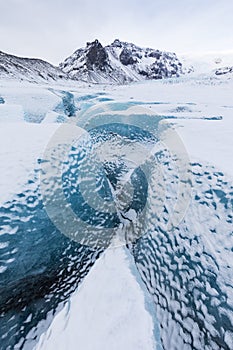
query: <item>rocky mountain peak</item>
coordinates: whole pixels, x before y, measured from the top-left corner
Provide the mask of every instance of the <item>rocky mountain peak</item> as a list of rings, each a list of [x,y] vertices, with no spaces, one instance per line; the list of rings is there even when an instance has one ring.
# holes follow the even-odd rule
[[[108,55],[105,49],[100,42],[96,39],[95,41],[87,43],[86,63],[87,68],[91,70],[93,70],[96,68],[102,70],[100,71],[104,71],[106,67],[109,63],[108,59]]]
[[[111,46],[116,47],[122,47],[122,43],[119,39],[115,39],[111,45]]]
[[[60,64],[60,68],[66,73],[70,75],[72,79],[83,80],[88,82],[103,83],[114,83],[123,84],[135,81],[139,81],[147,79],[158,79],[176,77],[182,74],[182,65],[174,53],[166,52],[149,48],[142,48],[133,44],[116,39],[109,45],[104,47],[97,39],[92,42],[88,42],[85,48],[78,49],[74,54],[67,58],[64,62]]]

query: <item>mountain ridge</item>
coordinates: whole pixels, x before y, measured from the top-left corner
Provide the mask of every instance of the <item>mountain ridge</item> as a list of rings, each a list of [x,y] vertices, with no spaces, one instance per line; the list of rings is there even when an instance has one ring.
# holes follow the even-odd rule
[[[26,81],[32,82],[55,81],[60,80],[64,80],[70,79],[65,72],[61,71],[59,67],[56,67],[44,60],[36,58],[19,57],[14,55],[8,54],[4,52],[0,51],[0,78],[9,78]]]
[[[170,78],[177,78],[182,76],[215,78],[216,79],[229,79],[233,78],[233,55],[228,57],[227,59],[219,57],[205,56],[198,58],[182,55],[178,58],[175,53],[149,48],[143,48],[132,43],[122,41],[115,39],[111,44],[104,46],[97,39],[92,42],[87,42],[86,46],[78,49],[57,66],[55,66],[42,59],[21,57],[16,56],[0,51],[0,78],[38,83],[43,82],[76,81],[99,84],[126,84],[148,80],[154,80]]]
[[[179,77],[182,73],[182,64],[178,59],[175,53],[166,52],[149,48],[142,48],[131,43],[123,42],[116,38],[110,45],[104,46],[96,39],[94,42],[87,42],[86,47],[81,48],[76,51],[59,65],[60,68],[75,80],[82,80],[95,83],[104,83],[106,82],[122,84],[145,80],[146,79],[159,79],[171,77]]]

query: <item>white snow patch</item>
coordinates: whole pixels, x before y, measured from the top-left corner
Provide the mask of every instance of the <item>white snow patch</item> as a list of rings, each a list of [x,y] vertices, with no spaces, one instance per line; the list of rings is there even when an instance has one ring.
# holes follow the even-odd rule
[[[81,285],[78,291],[73,294],[66,306],[60,313],[56,315],[52,323],[46,333],[41,338],[36,348],[38,350],[64,350],[65,348],[71,350],[75,349],[84,350],[140,350],[147,350],[160,348],[159,340],[155,340],[155,321],[150,313],[146,308],[146,299],[150,298],[147,291],[138,282],[132,270],[134,263],[133,259],[126,248],[120,247],[110,247],[95,264]]]
[[[8,122],[23,121],[24,117],[23,109],[21,105],[4,104],[0,104],[0,120],[1,124],[3,121],[4,123]]]
[[[2,171],[0,173],[0,202],[1,204],[10,199],[17,193],[21,193],[27,183],[28,179],[33,176],[34,169],[39,167],[37,160],[43,156],[43,152],[49,140],[52,136],[59,124],[37,124],[22,122],[23,123],[17,122],[13,123],[4,123],[0,129],[0,159]]]
[[[160,81],[136,84],[119,88],[112,91],[113,97],[119,101],[134,101],[157,102],[162,104],[147,105],[148,108],[158,114],[165,116],[169,116],[174,115],[177,119],[168,119],[169,123],[175,124],[176,129],[182,140],[187,151],[191,161],[200,160],[217,167],[224,172],[228,173],[232,178],[233,174],[232,152],[233,146],[233,99],[232,95],[233,87],[233,80],[223,84],[202,84],[198,81],[177,79],[177,81]],[[174,113],[173,110],[180,106],[185,106],[188,111]],[[222,120],[197,120],[201,118],[205,117],[209,118],[222,116]]]

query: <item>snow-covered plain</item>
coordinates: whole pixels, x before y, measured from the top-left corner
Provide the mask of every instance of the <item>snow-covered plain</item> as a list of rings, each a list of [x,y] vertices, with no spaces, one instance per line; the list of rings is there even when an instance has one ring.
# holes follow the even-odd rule
[[[124,86],[90,86],[86,84],[70,83],[63,85],[41,85],[1,81],[0,86],[0,97],[4,98],[4,103],[0,104],[0,157],[3,168],[1,173],[0,192],[1,204],[11,200],[25,185],[28,178],[38,164],[38,159],[42,157],[46,145],[57,128],[69,119],[70,108],[67,108],[67,93],[71,93],[73,97],[70,107],[77,116],[80,110],[110,101],[127,102],[140,102],[157,115],[172,117],[169,121],[180,137],[186,149],[191,162],[213,167],[217,171],[222,172],[231,184],[233,173],[232,153],[233,145],[233,80],[181,78],[176,79],[141,83]],[[66,347],[70,350],[78,348],[83,349],[150,349],[159,348],[159,327],[153,303],[146,288],[140,283],[133,260],[125,248],[109,248],[95,265],[78,289],[70,298],[64,308],[56,315],[45,333],[38,342],[37,349],[62,349]],[[225,335],[225,341],[230,350],[233,341],[232,328]],[[221,234],[223,250],[225,243],[229,250],[232,240],[228,235],[228,242],[223,241],[225,236]],[[228,287],[227,297],[230,304],[233,303],[231,287]],[[217,257],[219,265],[226,264],[225,260]],[[229,259],[228,263],[232,273],[233,262]],[[175,340],[169,350],[176,349]],[[229,219],[228,224],[232,225],[232,215]],[[221,276],[224,282],[224,272]],[[227,259],[233,255],[226,255]],[[210,294],[215,292],[210,289]],[[195,329],[193,335],[195,339]],[[172,333],[168,335],[172,338]]]
[[[87,84],[69,83],[65,86],[52,86],[53,92],[48,85],[41,86],[25,83],[7,82],[1,82],[0,89],[0,95],[7,101],[0,105],[0,121],[5,123],[12,122],[27,121],[30,114],[30,122],[56,123],[54,116],[56,107],[61,99],[63,90],[72,91],[77,98],[77,103],[81,108],[113,99],[117,101],[136,101],[157,103],[146,106],[158,114],[173,116],[179,120],[173,120],[177,127],[177,131],[182,138],[190,156],[202,159],[221,168],[229,174],[233,173],[231,158],[231,150],[233,145],[232,132],[232,117],[233,101],[232,97],[233,79],[228,80],[212,78],[202,80],[184,77],[186,78],[171,79],[141,83],[123,86],[88,86]],[[205,120],[221,116],[223,120]],[[67,117],[63,110],[60,114],[65,118]],[[2,123],[1,132],[5,129]]]
[[[233,130],[233,118],[232,114],[233,106],[233,99],[232,95],[233,87],[233,80],[227,81],[211,80],[204,81],[193,79],[181,78],[175,80],[145,83],[119,88],[115,88],[112,93],[114,97],[123,100],[131,100],[151,102],[157,102],[162,104],[150,105],[146,106],[156,111],[154,113],[170,116],[177,118],[173,121],[176,125],[176,129],[183,141],[191,160],[199,159],[218,167],[233,176],[233,164],[231,160],[232,154],[233,140],[232,136]],[[212,118],[221,116],[223,120],[210,120]]]

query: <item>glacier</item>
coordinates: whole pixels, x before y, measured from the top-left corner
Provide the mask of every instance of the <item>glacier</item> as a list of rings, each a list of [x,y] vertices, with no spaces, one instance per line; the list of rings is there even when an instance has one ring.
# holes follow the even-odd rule
[[[1,81],[0,95],[4,101],[0,106],[0,155],[3,168],[0,185],[1,215],[0,268],[1,348],[43,349],[57,347],[70,341],[69,350],[78,347],[96,349],[113,347],[122,344],[122,348],[195,349],[231,349],[233,345],[232,238],[233,175],[232,160],[233,139],[232,106],[232,81],[207,79],[181,78],[122,86],[90,86],[84,83],[56,83],[48,85]],[[71,128],[77,117],[79,126],[88,131],[99,159],[105,162],[104,172],[97,173],[98,195],[106,202],[111,201],[115,190],[117,197],[117,224],[107,237],[107,245],[120,226],[124,236],[114,247],[88,246],[63,235],[52,221],[43,202],[40,181],[41,172],[46,169],[45,148],[62,127],[70,123]],[[168,225],[169,219],[174,213],[173,201],[176,197],[178,179],[175,161],[162,149],[158,149],[161,176],[157,177],[151,161],[146,180],[139,172],[134,183],[132,176],[135,164],[140,165],[145,152],[152,152],[157,143],[157,128],[159,121],[165,129],[175,130],[185,149],[190,161],[188,169],[190,192],[189,204],[180,223],[170,231]],[[75,144],[71,155],[63,168],[70,170],[64,177],[64,192],[69,202],[77,189],[76,156],[78,149]],[[125,213],[121,206],[129,201],[128,194],[135,194],[135,206]],[[137,126],[144,122],[143,131],[118,126],[133,123]],[[130,178],[132,183],[124,192],[119,190]],[[95,231],[104,228],[96,226],[92,233],[95,240]],[[159,190],[166,183],[161,199]],[[148,203],[142,205],[145,192]],[[128,109],[134,116],[134,120],[126,113]],[[111,123],[118,123],[117,128],[109,127]],[[144,186],[147,179],[148,183],[147,193]]]

